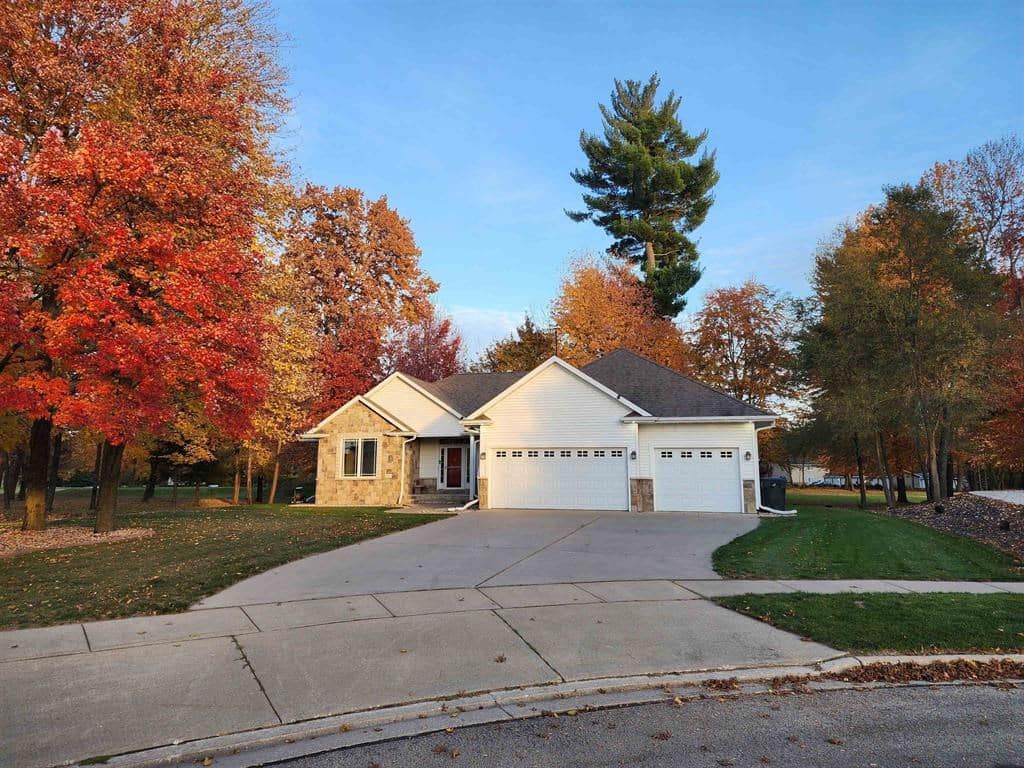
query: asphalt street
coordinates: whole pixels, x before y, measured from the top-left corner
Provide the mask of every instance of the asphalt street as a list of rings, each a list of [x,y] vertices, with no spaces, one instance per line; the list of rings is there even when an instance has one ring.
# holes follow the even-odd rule
[[[761,768],[772,765],[788,768],[953,768],[1024,768],[1024,687],[1009,689],[992,686],[925,686],[744,697],[736,699],[715,696],[678,705],[670,703],[647,704],[559,717],[543,717],[492,724],[336,751],[279,764],[288,768],[387,768],[413,766],[450,766],[454,768],[641,766],[671,766],[677,768]]]

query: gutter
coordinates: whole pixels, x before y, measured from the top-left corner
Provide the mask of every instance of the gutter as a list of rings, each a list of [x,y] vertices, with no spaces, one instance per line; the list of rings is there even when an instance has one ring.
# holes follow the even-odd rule
[[[717,417],[711,416],[687,417],[660,417],[628,416],[621,419],[621,423],[655,424],[660,423],[670,424],[681,423],[747,422],[770,422],[764,429],[773,426],[777,416],[769,414],[761,416],[721,416]]]

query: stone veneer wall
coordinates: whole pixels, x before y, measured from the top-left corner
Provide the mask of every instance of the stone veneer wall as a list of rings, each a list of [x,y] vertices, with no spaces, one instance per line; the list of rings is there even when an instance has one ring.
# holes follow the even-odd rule
[[[396,506],[400,494],[402,479],[402,454],[406,438],[384,435],[385,432],[394,431],[394,426],[361,403],[357,403],[328,423],[324,430],[327,436],[319,440],[316,497],[316,505],[335,506]],[[375,437],[378,441],[378,465],[376,478],[341,478],[339,457],[343,438]],[[404,502],[408,502],[416,461],[407,454],[405,478],[406,485]]]
[[[743,482],[744,512],[749,514],[753,514],[757,513],[757,505],[755,491],[754,480],[746,479]]]
[[[650,513],[654,511],[653,485],[653,480],[646,478],[630,478],[630,511],[637,513]]]
[[[479,498],[478,507],[480,509],[489,509],[488,488],[488,479],[478,477],[477,482],[478,500]]]

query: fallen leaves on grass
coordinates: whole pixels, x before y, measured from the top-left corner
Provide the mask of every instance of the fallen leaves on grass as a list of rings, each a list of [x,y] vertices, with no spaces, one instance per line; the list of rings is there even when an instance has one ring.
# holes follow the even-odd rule
[[[0,529],[0,559],[36,551],[62,549],[70,547],[118,543],[151,537],[155,532],[152,528],[126,528],[107,533],[96,534],[86,527],[62,527],[49,528],[43,531],[22,531],[18,529]]]
[[[659,740],[666,741],[671,739],[671,733],[667,731],[660,731],[652,734],[652,738]]]

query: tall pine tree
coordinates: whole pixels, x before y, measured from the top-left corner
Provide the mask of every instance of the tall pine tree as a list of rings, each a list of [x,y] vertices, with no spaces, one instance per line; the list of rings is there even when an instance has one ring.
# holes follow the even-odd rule
[[[603,120],[603,137],[581,132],[580,143],[590,167],[572,172],[572,178],[588,190],[582,197],[587,210],[566,212],[574,221],[590,220],[607,231],[615,240],[608,252],[641,266],[660,314],[675,317],[685,306],[684,294],[700,279],[696,244],[688,237],[704,220],[713,201],[710,191],[719,179],[714,154],[704,151],[696,162],[691,162],[707,138],[707,131],[692,136],[684,130],[677,114],[681,101],[672,91],[660,105],[655,102],[660,81],[656,73],[647,83],[616,80],[610,107],[599,105]]]

